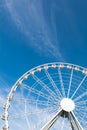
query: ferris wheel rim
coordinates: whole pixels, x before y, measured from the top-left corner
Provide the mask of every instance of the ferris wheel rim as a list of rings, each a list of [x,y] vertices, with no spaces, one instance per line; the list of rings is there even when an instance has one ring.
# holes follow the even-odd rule
[[[20,77],[15,83],[12,87],[10,92],[9,93],[9,94],[7,98],[7,102],[5,103],[9,105],[10,101],[9,95],[12,94],[13,94],[13,90],[15,86],[16,87],[18,84],[22,84],[21,83],[24,79],[25,81],[24,76],[25,78],[28,78],[26,77],[25,76],[27,75],[28,76],[31,74],[33,74],[33,71],[36,72],[38,68],[40,68],[42,69],[37,71],[42,71],[40,70],[44,69],[44,66],[48,66],[49,69],[50,67],[51,69],[52,65],[56,65],[58,68],[60,64],[61,65],[64,65],[64,68],[66,65],[66,68],[68,64],[69,65],[73,68],[69,68],[71,69],[76,67],[81,69],[79,71],[83,72],[81,71],[87,71],[87,69],[84,67],[73,64],[69,63],[59,62],[54,62],[52,63],[48,63],[37,66],[36,67],[29,70]],[[9,107],[8,105],[6,109],[5,107],[5,113],[9,114],[8,113],[8,111]],[[8,119],[5,119],[6,124],[8,124]],[[84,74],[87,75],[87,73]],[[52,66],[54,67],[56,66]],[[8,126],[7,125],[7,127],[8,127]],[[8,130],[8,129],[7,128],[7,130]],[[32,73],[31,73],[31,72],[32,72]]]
[[[17,78],[19,79],[17,80],[16,81],[13,85],[12,87],[16,86],[18,83],[18,82],[22,80],[24,76],[28,74],[32,71],[38,69],[36,68],[42,67],[46,65],[51,65],[54,64],[52,65],[60,64],[61,65],[62,64],[74,66],[78,66],[77,67],[82,69],[83,70],[87,70],[87,68],[86,67],[82,67],[82,66],[70,63],[64,62],[49,62],[51,63],[42,64],[30,69],[24,73],[21,77]],[[52,66],[50,66],[50,67],[51,67]]]

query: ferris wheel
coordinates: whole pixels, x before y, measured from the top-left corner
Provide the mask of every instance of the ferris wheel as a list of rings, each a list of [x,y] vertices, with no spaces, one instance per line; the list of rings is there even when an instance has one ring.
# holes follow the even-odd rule
[[[18,79],[14,85],[12,87],[7,97],[7,100],[5,105],[4,106],[4,113],[1,118],[5,121],[3,128],[2,126],[2,130],[54,130],[86,130],[87,128],[87,69],[83,67],[77,65],[66,63],[54,62],[56,63],[49,63],[38,66],[28,71]]]

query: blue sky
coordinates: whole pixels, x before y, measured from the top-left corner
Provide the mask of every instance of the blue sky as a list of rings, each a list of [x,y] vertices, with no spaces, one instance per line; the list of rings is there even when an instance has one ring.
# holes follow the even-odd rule
[[[34,2],[29,1],[27,5],[27,0],[23,3],[19,1],[15,1],[11,0],[7,1],[3,1],[1,0],[0,13],[0,73],[4,74],[14,79],[18,78],[18,77],[29,69],[35,66],[43,63],[57,61],[61,61],[73,63],[81,65],[85,67],[87,66],[86,58],[87,52],[86,53],[87,45],[87,11],[86,7],[87,3],[85,0],[81,1],[78,2],[77,0],[71,1],[67,0],[66,2],[62,0],[63,1],[54,0],[56,1],[50,0],[46,1],[40,0],[35,4],[35,0],[32,1]],[[30,9],[31,12],[28,12],[28,9]]]
[[[57,61],[69,62],[75,64],[81,65],[82,66],[87,67],[87,63],[86,59],[87,53],[87,1],[85,0],[72,0],[74,1],[68,0],[37,0],[39,1],[33,0],[24,0],[26,1],[20,0],[1,0],[0,3],[0,85],[1,91],[4,87],[8,86],[10,88],[21,75],[28,70],[38,65],[45,63]]]

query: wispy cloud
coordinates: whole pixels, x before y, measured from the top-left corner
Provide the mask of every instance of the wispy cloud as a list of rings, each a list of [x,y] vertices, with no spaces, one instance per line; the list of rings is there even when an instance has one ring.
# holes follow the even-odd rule
[[[46,4],[48,4],[41,0],[35,1],[37,0],[23,0],[19,1],[15,0],[5,0],[6,2],[6,6],[9,11],[14,22],[19,28],[21,31],[21,32],[25,34],[30,42],[29,41],[29,45],[33,47],[38,52],[43,55],[53,57],[57,58],[55,59],[63,60],[63,54],[62,56],[61,51],[58,38],[56,29],[55,12],[55,8],[54,6],[55,2],[53,2],[49,1],[49,5],[50,6],[46,7]]]

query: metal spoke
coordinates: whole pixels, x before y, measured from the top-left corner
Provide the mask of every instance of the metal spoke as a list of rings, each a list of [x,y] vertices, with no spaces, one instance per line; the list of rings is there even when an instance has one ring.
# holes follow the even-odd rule
[[[45,72],[53,87],[55,91],[58,95],[59,98],[61,99],[62,96],[60,91],[56,85],[54,81],[47,70],[45,70]]]
[[[86,120],[87,120],[86,114],[81,112],[78,117],[80,121],[80,122],[84,127],[85,123],[84,125],[85,121]],[[78,112],[75,112],[76,115],[78,115]]]
[[[51,115],[50,115],[46,118],[42,120],[42,118],[33,128],[33,130],[37,128],[39,125],[43,124],[43,122],[45,122],[49,120],[49,119],[53,117],[53,113],[55,112],[52,112]]]
[[[87,106],[87,100],[84,100],[76,102],[76,105],[81,105],[86,104]]]
[[[28,116],[36,114],[34,115],[39,114],[46,112],[44,113],[51,112],[53,109],[53,107],[49,107],[51,108],[47,108],[40,110],[38,110],[30,112],[24,112],[22,113],[9,116],[9,120],[12,120],[18,118],[22,118]],[[54,110],[57,110],[57,108],[54,108]]]
[[[61,89],[62,91],[63,97],[66,97],[64,88],[62,76],[60,69],[61,68],[58,68],[58,72],[61,85]]]
[[[87,95],[87,91],[83,93],[74,99],[74,101],[78,101],[79,100],[85,96]]]
[[[39,83],[50,95],[54,98],[58,98],[56,94],[45,84],[41,79],[40,81],[40,77],[39,79],[36,75],[33,75],[33,79],[34,78],[37,83],[38,81],[38,85]]]
[[[85,117],[85,120],[87,120],[87,118],[85,112],[82,112],[83,110],[82,109],[78,117],[79,118],[80,122],[83,120],[84,120],[84,117]],[[75,112],[76,115],[78,115],[79,110]],[[82,123],[84,123],[83,121]],[[85,116],[84,116],[85,115]]]
[[[49,97],[52,98],[51,95],[48,95],[44,93],[43,92],[31,87],[28,85],[22,83],[21,86],[22,87],[30,91],[31,92],[32,92],[48,100]]]
[[[87,76],[86,74],[80,83],[75,91],[71,97],[72,98],[73,98],[83,83]]]
[[[87,110],[86,105],[85,107],[83,106],[77,105],[76,110],[83,110],[81,111],[86,112]]]
[[[32,99],[18,98],[13,98],[13,101],[22,102],[30,104],[35,104],[42,105],[46,107],[47,106],[48,107],[49,106],[53,106],[57,104],[57,101],[52,102],[52,100],[45,101],[41,100],[43,101],[39,100]]]
[[[72,80],[73,74],[73,67],[71,73],[70,78],[68,90],[67,96],[68,98],[70,93]]]

